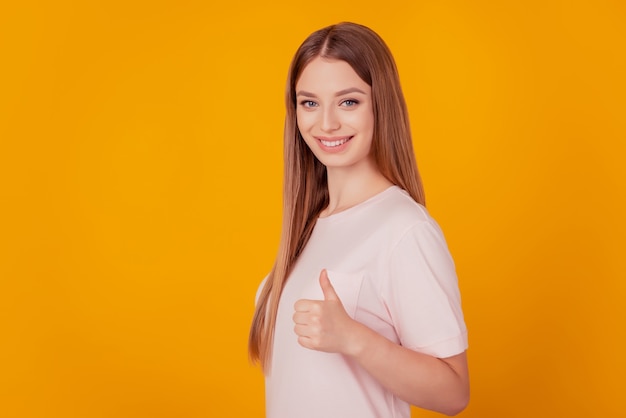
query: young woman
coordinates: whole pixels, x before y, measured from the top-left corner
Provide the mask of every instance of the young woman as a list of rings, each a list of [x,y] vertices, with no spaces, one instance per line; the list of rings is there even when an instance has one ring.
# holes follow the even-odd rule
[[[261,363],[266,376],[266,409],[268,418],[410,417],[410,404],[454,416],[465,408],[469,397],[469,382],[466,356],[467,338],[454,264],[441,231],[424,207],[424,195],[414,156],[406,107],[393,57],[381,37],[366,27],[351,23],[342,23],[318,30],[308,37],[295,54],[289,71],[286,97],[284,207],[281,242],[274,268],[259,289],[249,342],[250,358]]]

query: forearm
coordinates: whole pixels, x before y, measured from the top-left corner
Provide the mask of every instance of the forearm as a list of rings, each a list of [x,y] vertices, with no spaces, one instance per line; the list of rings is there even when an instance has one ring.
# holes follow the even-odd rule
[[[446,359],[440,359],[408,349],[394,343],[363,325],[356,323],[353,342],[347,355],[354,359],[386,388],[400,398],[416,406],[450,415],[455,415],[464,409],[469,399],[469,380],[465,353]]]
[[[362,324],[349,317],[329,280],[325,270],[320,273],[320,285],[324,293],[324,301],[300,299],[294,306],[294,331],[298,338],[299,344],[310,349],[328,352],[341,353],[354,359],[386,388],[400,398],[416,406],[454,416],[466,407],[469,397],[469,380],[465,353],[442,359],[419,353],[396,344]]]

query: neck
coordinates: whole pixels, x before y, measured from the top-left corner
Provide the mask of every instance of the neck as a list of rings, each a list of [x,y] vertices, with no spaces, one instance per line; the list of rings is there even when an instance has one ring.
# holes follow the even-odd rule
[[[324,217],[343,211],[364,201],[390,187],[393,184],[383,176],[370,158],[357,166],[347,167],[328,167],[327,171],[329,198],[329,204],[322,212],[319,216]]]

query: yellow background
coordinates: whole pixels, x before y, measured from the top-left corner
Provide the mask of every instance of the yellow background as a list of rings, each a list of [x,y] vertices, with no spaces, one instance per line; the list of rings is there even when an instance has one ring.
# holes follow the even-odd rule
[[[372,26],[386,41],[395,55],[408,102],[418,161],[424,179],[429,208],[444,230],[457,264],[470,340],[472,399],[464,417],[613,417],[623,413],[626,336],[624,252],[626,156],[626,8],[622,1],[369,1],[349,2],[125,1],[3,1],[0,16],[0,417],[261,417],[264,411],[261,372],[247,363],[246,341],[256,286],[272,265],[278,242],[281,201],[283,95],[287,66],[298,44],[313,30],[345,19]],[[436,416],[415,410],[414,416]]]

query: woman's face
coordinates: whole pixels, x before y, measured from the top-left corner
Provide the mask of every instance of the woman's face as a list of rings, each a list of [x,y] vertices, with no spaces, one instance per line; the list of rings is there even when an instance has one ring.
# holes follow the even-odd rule
[[[308,146],[320,162],[329,168],[334,167],[351,167],[365,163],[369,158],[374,128],[374,122],[371,87],[361,79],[347,62],[339,60],[333,60],[317,57],[304,68],[296,84],[296,112],[298,128]]]

